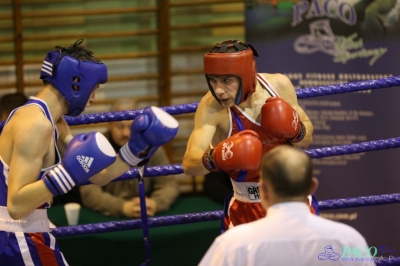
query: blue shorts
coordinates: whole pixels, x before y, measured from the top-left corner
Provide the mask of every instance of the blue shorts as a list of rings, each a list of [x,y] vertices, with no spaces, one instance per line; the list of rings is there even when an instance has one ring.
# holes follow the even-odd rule
[[[59,249],[54,237],[51,233],[35,233],[13,232],[0,231],[0,265],[14,266],[19,266],[23,265],[30,266],[61,266],[68,265]]]
[[[59,249],[54,236],[49,231],[49,221],[47,215],[47,210],[43,209],[37,209],[19,220],[12,219],[9,215],[6,207],[0,205],[0,265],[13,266],[64,266],[68,265]]]

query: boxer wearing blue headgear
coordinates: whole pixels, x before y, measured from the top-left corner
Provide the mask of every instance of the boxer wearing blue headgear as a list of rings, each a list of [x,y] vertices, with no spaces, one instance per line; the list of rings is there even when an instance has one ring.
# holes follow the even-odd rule
[[[31,97],[26,104],[12,111],[7,120],[0,136],[0,222],[0,241],[2,245],[0,251],[0,265],[68,265],[49,230],[49,222],[46,209],[54,196],[61,196],[80,185],[92,183],[102,186],[125,173],[132,166],[145,162],[155,151],[160,146],[174,138],[179,124],[169,114],[156,107],[149,108],[135,120],[128,147],[120,151],[121,155],[117,155],[108,140],[100,133],[94,132],[73,137],[63,115],[77,116],[94,98],[94,91],[99,85],[107,81],[107,67],[93,56],[91,51],[80,45],[83,40],[79,40],[68,48],[56,47],[56,50],[48,53],[42,68],[41,77],[45,85],[35,97]]]
[[[43,81],[49,83],[54,87],[59,90],[69,105],[69,109],[67,115],[72,116],[76,116],[82,113],[89,100],[91,94],[98,84],[103,84],[107,82],[107,67],[99,60],[93,56],[91,51],[80,46],[84,39],[80,39],[68,49],[60,47],[56,47],[57,49],[48,53],[43,63],[40,77]]]

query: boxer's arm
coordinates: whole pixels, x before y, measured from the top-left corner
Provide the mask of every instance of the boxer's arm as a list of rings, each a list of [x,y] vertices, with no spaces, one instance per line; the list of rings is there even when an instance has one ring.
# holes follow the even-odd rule
[[[260,163],[262,152],[262,144],[257,133],[251,130],[243,130],[222,141],[215,147],[205,152],[203,156],[203,165],[211,172],[234,170],[244,170],[249,171],[258,169]]]
[[[106,138],[100,132],[91,132],[87,134],[79,134],[71,140],[66,150],[65,155],[60,164],[58,164],[44,175],[42,178],[48,188],[55,196],[67,193],[69,191],[76,185],[82,185],[87,183],[90,177],[100,172],[105,168],[115,162],[116,156],[114,149]]]
[[[310,119],[303,109],[299,106],[298,102],[297,95],[293,86],[291,82],[289,80],[290,84],[289,86],[288,84],[288,88],[292,88],[289,92],[287,97],[289,100],[287,101],[298,114],[301,122],[302,122],[306,130],[305,131],[306,133],[304,137],[301,141],[296,143],[292,143],[293,146],[301,148],[305,148],[309,146],[310,145],[312,141],[313,131],[314,131],[312,123]]]
[[[115,162],[103,170],[99,173],[91,177],[89,180],[91,183],[96,184],[102,186],[108,183],[114,179],[120,176],[131,168],[117,155],[117,157]],[[73,137],[71,133],[70,129],[66,122],[62,117],[56,124],[59,132],[59,139],[57,143],[58,148],[62,158],[64,155],[67,147]]]
[[[120,176],[129,170],[130,170],[130,166],[125,163],[119,156],[118,153],[115,162],[106,168],[104,169],[99,173],[91,177],[89,180],[91,183],[103,186]]]
[[[284,75],[280,74],[263,74],[271,83],[277,91],[281,98],[285,100],[298,114],[300,119],[304,125],[306,129],[306,133],[304,137],[301,141],[297,143],[293,143],[293,146],[304,148],[308,147],[311,144],[312,140],[313,131],[313,127],[312,123],[307,115],[303,109],[299,106],[296,91],[293,85],[288,77]]]
[[[127,143],[121,147],[118,153],[121,159],[123,159],[130,167],[140,166],[148,163],[148,161],[158,149],[158,148],[174,139],[178,131],[179,123],[175,118],[160,108],[154,106],[144,108],[143,113],[136,117],[131,126],[130,137]]]
[[[186,151],[182,162],[184,173],[188,175],[203,175],[209,172],[205,167],[203,163],[203,155],[206,150],[209,149],[214,135],[216,131],[217,123],[216,118],[218,114],[212,108],[208,106],[209,102],[203,98],[199,105],[195,114],[194,123],[194,128],[189,138]]]
[[[134,122],[132,123],[129,141],[118,152],[118,156],[116,162],[97,175],[91,178],[90,181],[97,184],[103,185],[118,177],[132,167],[142,164],[152,157],[159,147],[171,141],[177,134],[179,122],[175,118],[161,109],[155,106],[153,107],[146,107],[141,115],[135,118]]]
[[[51,143],[52,137],[51,124],[37,120],[29,122],[25,120],[16,126],[15,132],[22,132],[16,134],[13,138],[14,143],[10,165],[10,169],[8,177],[8,193],[7,206],[10,216],[14,219],[19,219],[26,215],[30,212],[42,205],[47,201],[52,198],[52,194],[47,188],[42,180],[38,181],[38,177],[43,166],[43,161]],[[29,135],[24,133],[29,131]]]
[[[56,122],[56,126],[58,130],[59,136],[57,143],[57,146],[60,153],[61,157],[64,157],[65,152],[70,141],[72,140],[73,136],[68,125],[62,116],[60,119]]]
[[[296,106],[297,105],[293,106],[292,106],[297,112],[299,116],[299,117],[306,129],[306,133],[304,137],[301,141],[297,143],[293,143],[293,146],[297,147],[304,148],[308,147],[311,143],[312,142],[313,130],[314,130],[313,127],[312,123],[307,115],[303,109],[298,105]]]

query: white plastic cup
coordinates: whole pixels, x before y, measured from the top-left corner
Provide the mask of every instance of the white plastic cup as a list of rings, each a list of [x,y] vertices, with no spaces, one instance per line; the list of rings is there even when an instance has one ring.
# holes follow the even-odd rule
[[[80,209],[81,209],[81,205],[77,203],[68,203],[64,205],[64,207],[68,224],[71,225],[76,225],[78,224]]]

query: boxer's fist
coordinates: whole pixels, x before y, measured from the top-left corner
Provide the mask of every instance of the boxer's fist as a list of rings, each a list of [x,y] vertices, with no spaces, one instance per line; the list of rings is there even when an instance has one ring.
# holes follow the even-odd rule
[[[144,108],[143,114],[136,117],[131,127],[131,131],[130,140],[120,149],[119,154],[124,161],[131,166],[135,166],[144,160],[149,159],[159,147],[171,141],[176,135],[178,131],[178,121],[173,117],[158,107],[153,106]]]
[[[88,182],[89,178],[98,173],[113,163],[116,159],[115,151],[107,139],[100,133],[96,132],[92,132],[88,134],[80,134],[74,137],[70,142],[66,150],[65,155],[60,164],[56,166],[42,178],[45,184],[54,196],[67,193],[70,190],[76,185],[85,184]]]
[[[298,113],[287,103],[282,99],[278,97],[271,97],[266,100],[265,104],[261,107],[261,117],[260,121],[261,127],[266,134],[272,135],[279,138],[284,138],[289,139],[293,143],[301,141],[304,137],[306,133],[306,129],[304,125],[300,120]]]
[[[262,154],[262,144],[257,133],[251,130],[244,130],[223,141],[213,149],[210,149],[205,152],[203,156],[203,164],[211,172],[222,170],[256,170],[259,166]]]

